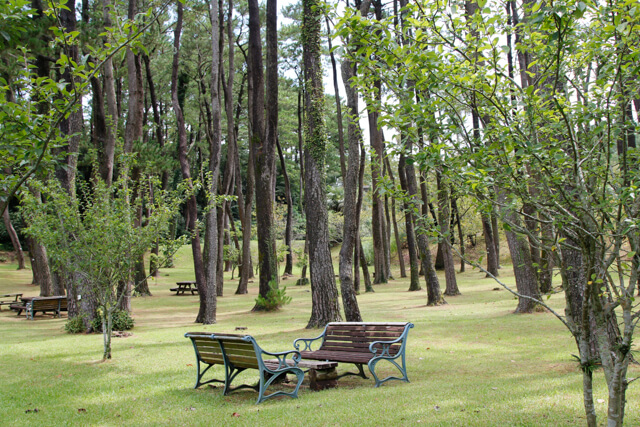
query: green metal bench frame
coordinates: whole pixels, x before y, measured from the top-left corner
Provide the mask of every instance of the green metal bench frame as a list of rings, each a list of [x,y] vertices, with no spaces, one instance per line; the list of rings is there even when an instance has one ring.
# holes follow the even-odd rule
[[[333,322],[327,324],[321,334],[314,338],[299,338],[293,341],[294,348],[300,351],[305,359],[323,360],[350,363],[354,363],[358,369],[359,373],[347,372],[337,377],[339,378],[349,375],[355,375],[367,379],[362,366],[366,363],[375,381],[375,387],[379,387],[383,383],[390,380],[397,380],[409,382],[406,369],[406,359],[405,354],[407,337],[409,329],[415,326],[411,323],[351,322]],[[338,350],[334,347],[328,350],[323,348],[327,342],[327,333],[331,334],[335,328],[346,328],[359,329],[353,332],[350,338],[348,332],[342,332],[346,339],[352,338],[351,343],[345,342],[345,348]],[[402,375],[401,377],[391,376],[381,379],[375,374],[375,367],[381,360],[386,360],[396,367]],[[377,340],[367,339],[367,336],[385,335],[383,327],[404,328],[398,337],[391,340]],[[316,345],[319,340],[320,345],[316,352],[312,347]]]
[[[261,348],[252,336],[247,335],[196,333],[185,333],[185,337],[190,338],[193,344],[197,360],[197,378],[195,388],[213,382],[219,382],[224,384],[224,395],[243,388],[249,388],[258,392],[257,404],[269,398],[283,395],[297,398],[297,394],[304,377],[304,373],[297,365],[301,358],[300,352],[294,350],[276,353],[269,352]],[[288,373],[296,375],[297,379],[296,387],[292,392],[278,391],[269,394],[265,394],[269,386],[277,380]],[[257,369],[259,373],[259,383],[253,386],[245,384],[234,387],[230,386],[238,375],[246,369]],[[225,380],[211,379],[206,381],[202,381],[204,375],[215,364],[224,365],[225,373]],[[264,354],[276,361],[265,363],[263,358]],[[205,369],[201,370],[201,364],[207,365]]]

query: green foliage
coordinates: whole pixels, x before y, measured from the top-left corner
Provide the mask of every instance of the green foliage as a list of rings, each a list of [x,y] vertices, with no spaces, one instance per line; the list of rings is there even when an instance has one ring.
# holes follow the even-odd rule
[[[124,331],[132,329],[134,326],[135,321],[129,312],[125,310],[114,310],[112,314],[112,331]],[[102,322],[101,315],[92,320],[92,326],[94,331],[103,332],[102,326]]]
[[[270,311],[274,311],[279,309],[283,306],[291,302],[292,298],[286,295],[286,287],[278,288],[276,280],[273,280],[268,283],[270,288],[265,298],[260,295],[255,299],[256,306],[258,310]]]
[[[64,328],[67,333],[71,334],[75,334],[84,333],[86,329],[84,322],[84,316],[78,315],[73,317],[69,317],[66,322]]]
[[[26,232],[43,243],[47,247],[49,256],[53,263],[71,274],[73,278],[71,285],[77,289],[83,289],[83,293],[90,292],[107,319],[112,318],[118,304],[125,296],[119,283],[133,280],[134,267],[138,259],[157,241],[164,242],[169,240],[167,236],[169,220],[176,214],[180,199],[157,190],[152,197],[141,189],[133,199],[131,189],[131,182],[122,177],[110,187],[98,179],[91,188],[86,182],[80,182],[78,197],[70,196],[55,180],[46,184],[32,183],[48,201],[44,204],[37,198],[25,195],[23,207],[23,214],[29,226]],[[135,221],[138,210],[143,206],[150,207],[145,226],[136,226]],[[105,358],[111,358],[110,331],[105,331]]]
[[[342,212],[328,211],[329,244],[332,247],[342,242],[343,237],[344,218]]]
[[[299,249],[294,249],[294,252],[296,260],[295,264],[298,268],[302,269],[304,267],[308,265],[308,255],[305,253],[304,248],[297,248]]]

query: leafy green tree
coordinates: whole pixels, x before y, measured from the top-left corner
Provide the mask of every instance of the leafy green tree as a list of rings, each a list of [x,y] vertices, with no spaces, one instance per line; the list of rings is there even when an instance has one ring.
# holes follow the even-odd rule
[[[74,280],[71,285],[76,288],[82,283],[82,289],[97,301],[103,332],[103,360],[111,359],[111,335],[113,323],[113,316],[122,300],[127,297],[126,290],[118,284],[132,279],[132,274],[136,261],[158,240],[167,237],[169,220],[177,213],[178,199],[156,193],[152,199],[146,194],[136,199],[135,203],[130,203],[131,193],[129,180],[120,177],[110,188],[100,179],[91,189],[87,183],[80,184],[78,197],[71,197],[56,181],[50,181],[45,185],[36,184],[47,199],[47,203],[42,204],[29,195],[25,196],[23,212],[30,225],[26,232],[43,242],[49,250],[49,256],[57,266],[62,266],[71,273]],[[136,213],[140,206],[153,207],[145,227],[138,227],[135,223]],[[90,296],[78,293],[78,298],[86,298]]]
[[[445,158],[450,186],[478,196],[478,208],[499,212],[511,246],[527,247],[526,251],[510,249],[516,275],[522,266],[532,270],[529,242],[554,254],[566,300],[565,315],[558,314],[540,300],[537,287],[522,289],[516,276],[519,307],[525,302],[549,309],[570,331],[577,345],[583,378],[583,397],[588,426],[598,425],[593,398],[593,371],[601,364],[609,393],[607,425],[622,426],[634,333],[640,314],[636,300],[640,262],[640,202],[637,193],[640,172],[636,142],[637,121],[632,111],[640,86],[637,76],[640,42],[637,13],[627,3],[614,1],[606,4],[579,1],[525,3],[526,19],[516,26],[520,38],[515,48],[536,58],[519,71],[534,78],[535,84],[517,83],[504,58],[510,50],[498,35],[512,29],[503,13],[493,11],[483,0],[465,6],[477,6],[472,14],[450,1],[418,2],[407,5],[408,16],[413,43],[400,46],[390,37],[380,36],[359,24],[359,17],[350,18],[349,28],[377,51],[378,61],[361,60],[360,69],[365,70],[357,83],[363,90],[371,86],[371,74],[385,78],[393,99],[381,107],[382,121],[407,131],[415,138],[437,134],[439,143],[426,146],[414,155],[413,163],[424,169]],[[406,92],[405,81],[414,81],[417,92],[430,95],[417,103]],[[529,220],[536,221],[537,228],[548,227],[547,233],[530,233]],[[388,20],[379,22],[383,34],[393,26]],[[597,346],[597,360],[590,346]]]

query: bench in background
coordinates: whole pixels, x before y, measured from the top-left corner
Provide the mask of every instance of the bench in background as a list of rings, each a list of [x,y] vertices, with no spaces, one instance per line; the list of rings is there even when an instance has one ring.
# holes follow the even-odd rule
[[[295,349],[299,350],[303,359],[307,359],[351,363],[356,365],[359,372],[355,373],[348,372],[337,377],[338,378],[348,375],[357,375],[367,379],[362,366],[366,364],[375,380],[375,387],[379,387],[382,383],[394,379],[409,382],[406,370],[405,349],[409,329],[413,327],[413,323],[347,322],[332,322],[327,325],[322,333],[317,337],[309,339],[303,338],[296,339],[293,344]],[[375,372],[375,365],[382,360],[388,361],[398,369],[402,375],[401,377],[391,376],[379,380]]]
[[[2,305],[6,305],[10,306],[10,305],[19,303],[19,298],[24,294],[20,293],[8,293],[10,294],[6,294],[0,295],[0,311],[2,306]]]
[[[22,311],[26,311],[26,319],[33,319],[35,314],[38,312],[46,313],[47,312],[51,312],[58,317],[61,317],[61,311],[67,311],[67,296],[53,296],[51,297],[33,297],[28,301],[21,303],[15,303],[10,305],[10,309],[18,311],[18,316]]]

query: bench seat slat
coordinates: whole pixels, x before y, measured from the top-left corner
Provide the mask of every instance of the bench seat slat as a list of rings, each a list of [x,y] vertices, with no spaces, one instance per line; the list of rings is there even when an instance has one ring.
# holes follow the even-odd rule
[[[371,353],[352,352],[338,351],[328,351],[318,350],[316,351],[308,352],[302,351],[301,355],[303,359],[322,360],[329,360],[338,362],[357,363],[361,363],[366,364],[375,356]]]

